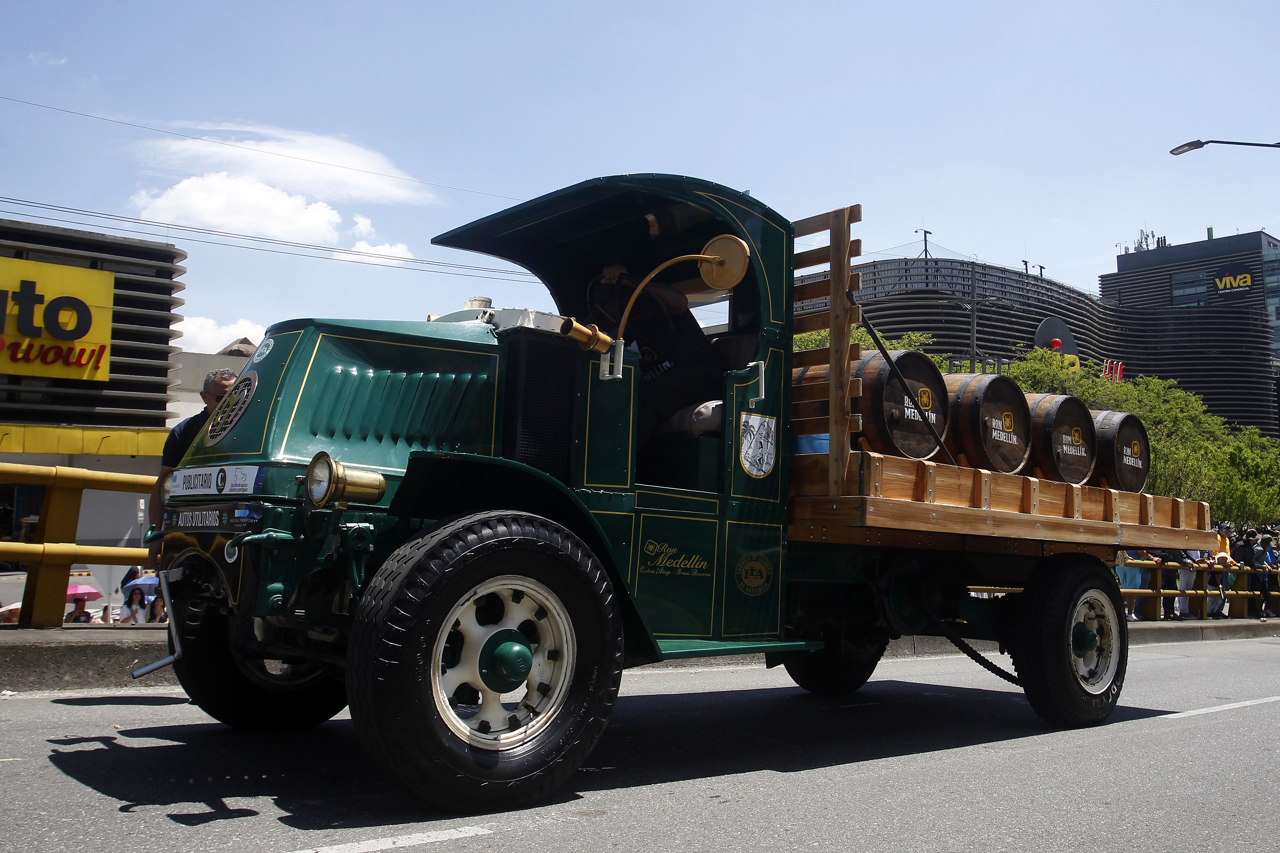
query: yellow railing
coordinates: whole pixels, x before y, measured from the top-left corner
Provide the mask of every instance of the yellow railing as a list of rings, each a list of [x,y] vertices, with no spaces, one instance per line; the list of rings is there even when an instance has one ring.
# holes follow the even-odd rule
[[[1158,599],[1172,597],[1187,597],[1191,615],[1201,619],[1208,618],[1208,602],[1214,598],[1220,598],[1233,603],[1228,609],[1228,618],[1247,618],[1245,604],[1250,599],[1261,597],[1261,592],[1248,589],[1248,575],[1277,575],[1277,571],[1266,569],[1249,569],[1233,563],[1224,568],[1211,563],[1165,563],[1158,565],[1152,561],[1140,560],[1128,560],[1123,566],[1148,569],[1150,573],[1150,586],[1146,588],[1120,590],[1123,596],[1141,599],[1135,602],[1135,610],[1141,608],[1141,618],[1148,621],[1163,618]],[[1165,571],[1189,570],[1196,574],[1191,588],[1185,591],[1177,589],[1177,582],[1170,588],[1163,587],[1163,575]],[[1227,573],[1236,576],[1230,587],[1208,588],[1209,574],[1215,572],[1221,573],[1220,584],[1225,585]]]
[[[53,467],[0,463],[0,482],[19,484],[41,485],[46,487],[41,511],[33,542],[0,541],[0,560],[29,563],[19,623],[28,627],[55,627],[61,625],[66,609],[66,592],[72,563],[116,565],[147,565],[149,549],[138,547],[82,546],[74,544],[84,489],[144,493],[151,493],[156,479],[152,476],[105,472],[58,466]]]
[[[1152,561],[1130,560],[1115,566],[1125,566],[1150,569],[1150,588],[1121,589],[1122,597],[1142,599],[1134,602],[1135,610],[1141,609],[1140,618],[1145,621],[1156,621],[1164,618],[1159,599],[1186,597],[1192,616],[1201,619],[1208,618],[1208,603],[1217,597],[1236,604],[1229,608],[1225,618],[1248,618],[1245,605],[1249,600],[1261,597],[1261,592],[1248,589],[1248,576],[1253,574],[1277,577],[1278,571],[1266,569],[1253,570],[1233,563],[1224,568],[1205,563],[1166,563],[1158,565]],[[1163,571],[1189,570],[1195,573],[1193,588],[1179,591],[1177,583],[1167,588],[1163,586]],[[1021,588],[996,586],[969,586],[972,592],[992,594],[1004,594],[1020,592]],[[1225,574],[1235,575],[1234,582],[1226,589],[1208,587],[1209,574],[1214,572],[1222,573],[1221,583],[1226,580]],[[1278,583],[1271,581],[1272,594],[1276,596],[1276,604],[1280,607],[1280,589],[1276,589]]]

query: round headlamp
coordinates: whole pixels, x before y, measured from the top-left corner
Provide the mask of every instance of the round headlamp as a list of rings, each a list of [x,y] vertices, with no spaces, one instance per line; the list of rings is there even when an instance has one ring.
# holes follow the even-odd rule
[[[162,499],[162,504],[167,504],[170,500],[173,482],[176,472],[170,472],[164,479],[161,487]]]
[[[307,502],[314,506],[323,507],[335,502],[376,503],[385,493],[385,479],[377,472],[350,469],[335,460],[326,452],[320,452],[309,463],[304,480],[304,486]]]

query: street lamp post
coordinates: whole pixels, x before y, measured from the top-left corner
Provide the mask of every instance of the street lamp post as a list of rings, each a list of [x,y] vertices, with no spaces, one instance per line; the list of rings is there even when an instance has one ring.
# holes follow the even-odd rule
[[[1183,144],[1171,149],[1170,153],[1175,156],[1183,154],[1193,150],[1197,150],[1211,144],[1216,144],[1231,145],[1253,147],[1265,147],[1280,148],[1280,142],[1274,143],[1264,143],[1218,140],[1195,140]]]

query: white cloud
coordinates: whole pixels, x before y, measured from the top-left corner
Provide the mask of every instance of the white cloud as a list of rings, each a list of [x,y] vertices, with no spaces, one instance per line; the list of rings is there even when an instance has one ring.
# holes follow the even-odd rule
[[[392,261],[396,259],[411,259],[415,257],[404,243],[372,245],[364,240],[359,240],[349,251],[367,254],[352,254],[348,252],[338,251],[333,254],[335,258],[343,260],[353,260],[380,263],[385,259]],[[382,256],[382,258],[373,258],[368,256],[369,254]]]
[[[359,201],[377,203],[432,203],[436,199],[423,185],[386,176],[411,177],[397,167],[383,154],[337,137],[249,124],[186,124],[204,133],[207,138],[229,143],[237,147],[190,139],[172,139],[144,143],[143,150],[153,168],[169,172],[186,173],[224,172],[236,176],[251,176],[269,185],[331,201]]]
[[[337,243],[341,215],[324,202],[310,202],[302,195],[294,195],[249,176],[231,176],[226,171],[188,178],[160,193],[145,191],[136,194],[130,199],[140,210],[143,218],[166,222],[307,243]]]
[[[267,327],[242,318],[228,325],[220,325],[212,318],[190,316],[172,326],[183,334],[175,343],[185,351],[199,353],[215,353],[242,337],[247,338],[255,344],[261,343]]]
[[[48,65],[59,66],[67,63],[67,58],[53,59],[49,54],[42,52],[34,52],[28,54],[28,59],[31,64],[36,65]]]
[[[370,219],[359,214],[353,214],[355,225],[349,232],[355,237],[373,239],[376,235]]]

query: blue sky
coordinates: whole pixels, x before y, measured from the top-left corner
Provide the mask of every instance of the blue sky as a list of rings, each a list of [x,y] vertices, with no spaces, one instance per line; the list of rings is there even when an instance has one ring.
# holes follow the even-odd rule
[[[29,2],[9,7],[0,37],[0,95],[244,146],[232,148],[0,101],[0,196],[322,246],[325,258],[351,248],[381,256],[387,268],[205,245],[178,231],[132,225],[186,249],[187,346],[206,350],[296,315],[415,318],[456,309],[471,294],[488,294],[499,304],[552,308],[541,286],[504,273],[492,279],[429,272],[400,258],[503,267],[491,259],[429,246],[431,237],[513,203],[592,177],[626,171],[689,174],[748,191],[792,220],[859,201],[866,221],[855,230],[870,257],[917,255],[919,227],[948,253],[1012,267],[1043,263],[1047,276],[1093,292],[1122,245],[1146,229],[1177,243],[1262,228],[1280,231],[1280,150],[1211,147],[1174,158],[1168,149],[1192,138],[1280,141],[1275,99],[1275,43],[1280,5],[1273,2],[940,2],[548,4]],[[97,229],[106,221],[0,202],[0,217],[40,220],[38,214]]]

